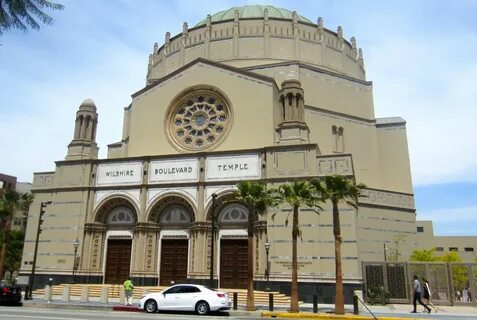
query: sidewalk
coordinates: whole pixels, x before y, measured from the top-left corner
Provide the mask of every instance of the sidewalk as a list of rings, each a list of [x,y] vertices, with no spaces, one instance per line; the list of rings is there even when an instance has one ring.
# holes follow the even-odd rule
[[[353,305],[345,305],[346,316],[336,316],[332,314],[334,307],[332,304],[318,304],[318,314],[312,314],[313,308],[312,304],[305,303],[300,305],[300,314],[293,314],[287,313],[288,306],[281,305],[276,306],[273,313],[268,312],[268,305],[257,305],[257,311],[245,311],[245,305],[239,305],[237,310],[229,310],[230,316],[250,316],[277,317],[300,318],[339,319],[373,319],[368,311],[360,305],[360,316],[353,316]],[[379,315],[378,319],[403,319],[408,318],[421,319],[430,318],[437,319],[441,318],[452,319],[453,316],[460,317],[468,317],[468,319],[477,319],[477,306],[439,306],[439,312],[429,314],[425,313],[409,314],[412,309],[412,305],[408,304],[391,304],[383,306],[367,306],[373,314]],[[50,303],[45,301],[42,296],[34,296],[32,300],[25,300],[23,306],[28,307],[74,309],[113,310],[113,307],[122,306],[119,302],[119,298],[110,298],[107,304],[99,302],[99,298],[93,298],[88,302],[81,302],[79,297],[74,297],[68,302],[62,301],[60,296],[55,295]],[[120,308],[122,311],[141,311],[137,309],[137,301],[132,301],[136,304],[132,307]],[[418,306],[418,312],[422,310],[422,306]]]

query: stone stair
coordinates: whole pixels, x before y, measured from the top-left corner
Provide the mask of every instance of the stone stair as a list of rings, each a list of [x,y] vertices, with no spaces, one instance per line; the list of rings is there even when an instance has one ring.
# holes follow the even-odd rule
[[[70,287],[70,297],[81,297],[82,291],[85,286],[89,287],[89,298],[100,298],[102,288],[107,287],[109,288],[109,298],[120,298],[120,290],[124,290],[122,285],[98,284],[61,284],[53,286],[53,296],[62,296],[65,285]],[[274,305],[290,305],[290,297],[280,293],[271,291],[270,292],[254,290],[255,304],[260,305],[268,305],[269,295],[272,292],[274,300]],[[133,299],[137,300],[147,293],[159,292],[168,287],[161,286],[135,286],[133,294]],[[238,297],[238,304],[243,305],[246,303],[247,289],[231,289],[221,288],[218,290],[229,293],[231,299],[233,299],[233,293],[237,291]],[[33,295],[43,297],[45,293],[45,289],[40,289],[33,291]]]

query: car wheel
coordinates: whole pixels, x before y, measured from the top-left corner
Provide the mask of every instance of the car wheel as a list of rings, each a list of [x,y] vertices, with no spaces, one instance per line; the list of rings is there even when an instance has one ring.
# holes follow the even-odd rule
[[[210,309],[209,304],[205,301],[199,301],[196,305],[196,310],[197,314],[201,315],[205,315],[209,313]]]
[[[145,302],[144,308],[147,313],[155,313],[157,310],[157,302],[155,300],[151,299]]]

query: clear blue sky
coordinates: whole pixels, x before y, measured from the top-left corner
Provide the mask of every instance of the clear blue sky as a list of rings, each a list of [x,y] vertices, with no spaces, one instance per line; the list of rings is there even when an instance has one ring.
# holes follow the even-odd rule
[[[65,10],[51,13],[55,20],[53,26],[42,26],[40,31],[7,31],[0,39],[0,147],[1,153],[0,172],[16,176],[22,181],[31,181],[33,172],[54,170],[54,161],[65,158],[68,143],[72,140],[75,113],[80,103],[90,96],[97,104],[100,117],[98,136],[101,158],[106,157],[107,144],[121,140],[123,108],[131,102],[130,95],[144,86],[147,64],[154,42],[163,43],[166,30],[173,35],[181,32],[184,20],[191,26],[218,11],[246,4],[268,4],[293,10],[313,21],[322,16],[326,28],[334,30],[341,24],[347,39],[355,35],[359,47],[363,48],[367,79],[373,82],[376,117],[399,116],[406,118],[418,220],[434,220],[435,233],[442,235],[477,235],[477,128],[476,122],[477,80],[477,1],[419,0],[360,1],[316,0],[302,1],[185,1],[131,0],[99,1],[95,0],[65,1],[57,0],[65,5]]]

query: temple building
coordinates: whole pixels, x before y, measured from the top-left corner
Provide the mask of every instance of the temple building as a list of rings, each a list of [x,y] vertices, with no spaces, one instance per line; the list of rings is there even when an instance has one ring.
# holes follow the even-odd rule
[[[35,200],[30,210],[21,274],[30,275],[41,202],[52,201],[45,209],[39,243],[36,267],[37,286],[43,285],[50,276],[62,283],[71,282],[72,271],[79,283],[122,283],[129,274],[137,285],[168,285],[172,282],[208,283],[212,266],[215,285],[224,288],[245,288],[247,278],[247,207],[240,203],[226,201],[240,180],[262,180],[273,186],[297,180],[341,174],[368,186],[356,209],[342,205],[341,210],[343,277],[347,297],[363,280],[361,261],[385,260],[386,248],[395,243],[397,237],[406,237],[398,251],[403,257],[408,256],[416,244],[416,219],[405,120],[399,117],[375,118],[372,83],[366,77],[363,54],[354,37],[346,38],[342,28],[333,31],[325,28],[321,17],[313,21],[286,9],[259,5],[237,7],[210,15],[192,27],[184,22],[182,34],[166,34],[163,44],[155,44],[149,57],[145,87],[132,95],[132,101],[124,110],[122,138],[108,145],[107,159],[99,159],[96,134],[102,109],[89,98],[82,102],[71,122],[73,138],[69,144],[65,159],[56,161],[54,171],[34,173],[33,190]],[[335,270],[331,204],[325,204],[319,215],[311,208],[301,208],[298,255],[300,291],[319,295],[321,302],[330,303],[334,298]],[[268,257],[270,289],[288,291],[291,279],[291,224],[286,223],[291,209],[285,205],[272,209],[255,223],[254,260],[255,286],[265,288]],[[212,220],[216,231],[212,241]],[[270,244],[268,256],[264,244]]]

